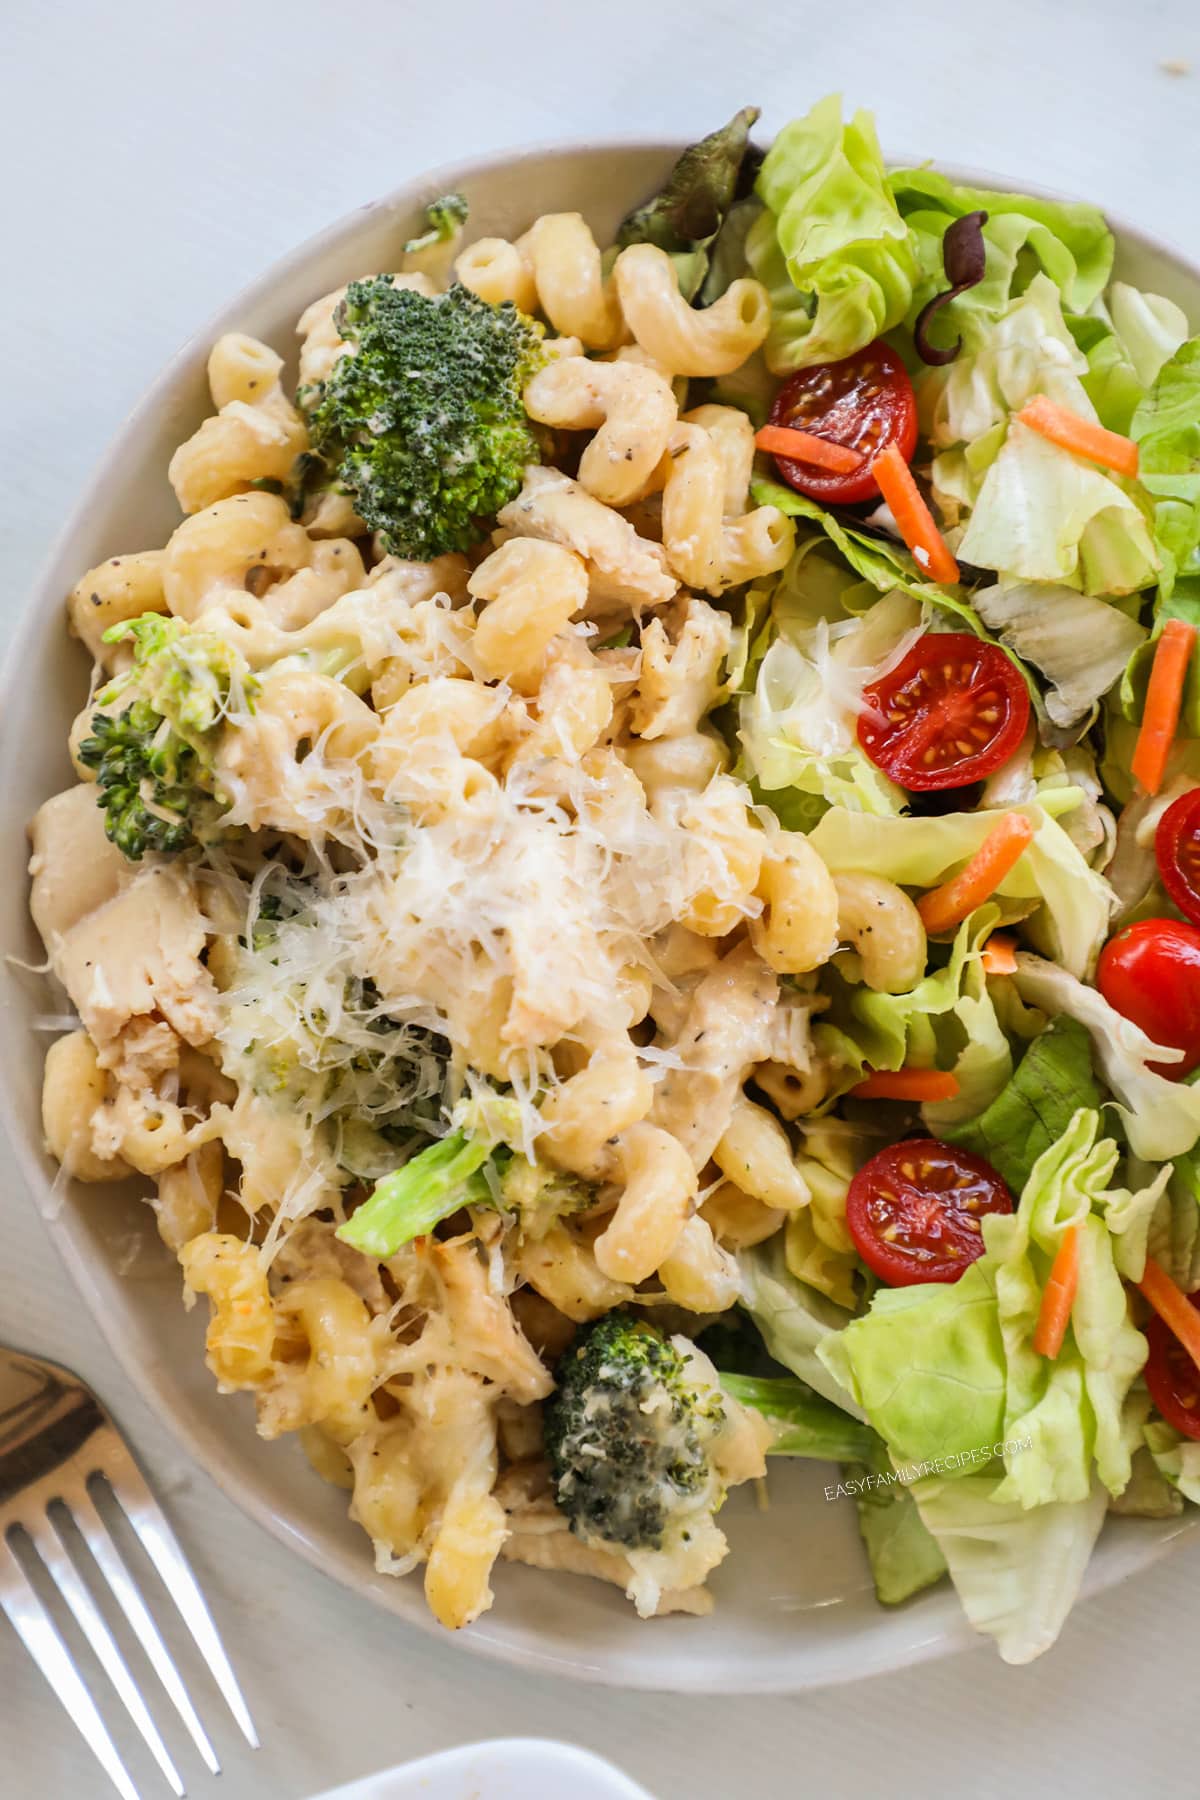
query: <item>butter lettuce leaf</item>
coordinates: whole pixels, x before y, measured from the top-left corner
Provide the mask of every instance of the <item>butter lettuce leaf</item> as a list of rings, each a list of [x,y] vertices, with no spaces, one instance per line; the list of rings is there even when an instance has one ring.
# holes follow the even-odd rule
[[[945,1560],[964,1612],[974,1629],[994,1639],[1004,1662],[1023,1665],[1052,1647],[1080,1591],[1091,1553],[1104,1523],[1108,1496],[1102,1485],[1095,1481],[1085,1500],[1058,1502],[1026,1510],[1016,1501],[1000,1502],[995,1478],[980,1473],[957,1479],[930,1477],[914,1485],[912,1493],[922,1519]]]
[[[1145,1440],[1159,1473],[1187,1500],[1200,1505],[1200,1441],[1186,1438],[1174,1428],[1155,1416],[1148,1420],[1144,1428]]]
[[[927,1126],[936,1134],[950,1121],[982,1109],[1001,1091],[1011,1074],[1012,1060],[1008,1040],[996,1019],[979,953],[998,917],[997,909],[983,907],[959,928],[945,964],[928,972],[908,993],[883,994],[833,972],[826,979],[831,1001],[829,1014],[816,1023],[814,1037],[819,1050],[837,1069],[836,1090],[854,1083],[866,1068],[890,1071],[905,1066],[953,1069],[961,1088],[954,1100],[928,1105],[922,1110]]]
[[[1200,1155],[1194,1150],[1174,1157],[1169,1183],[1152,1220],[1148,1237],[1148,1251],[1186,1294],[1200,1288]]]
[[[1134,414],[1163,367],[1189,335],[1188,318],[1176,304],[1163,296],[1141,291],[1123,282],[1113,282],[1105,299],[1095,301],[1087,315],[1070,317],[1067,322],[1077,345],[1086,356],[1089,369],[1082,382],[1103,426],[1126,436],[1130,431]]]
[[[1158,373],[1151,391],[1134,413],[1129,433],[1139,445],[1139,480],[1155,501],[1154,534],[1162,565],[1159,585],[1161,598],[1169,600],[1178,581],[1200,576],[1200,336],[1185,341]]]
[[[830,566],[821,559],[804,558],[793,581],[781,583],[772,599],[765,635],[775,634],[756,672],[753,693],[740,700],[739,729],[746,769],[765,799],[791,825],[794,821],[774,799],[780,789],[808,797],[804,827],[812,824],[824,806],[836,804],[871,814],[897,815],[906,802],[903,792],[868,759],[859,745],[856,730],[864,683],[902,657],[921,632],[920,605],[897,589],[859,616],[847,616],[824,576]],[[815,623],[806,571],[821,573],[815,600]]]
[[[765,348],[768,365],[778,374],[811,364],[844,358],[901,322],[910,309],[917,264],[912,241],[890,191],[872,118],[862,111],[843,125],[840,97],[830,96],[779,132],[760,169],[755,188],[766,209],[752,225],[744,242],[748,264],[770,294],[772,321]]]
[[[981,618],[998,636],[1002,644],[1041,672],[1048,684],[1043,700],[1051,723],[1067,733],[1090,722],[1099,701],[1123,675],[1130,659],[1147,640],[1147,629],[1113,605],[1062,585],[1038,582],[1020,582],[978,590],[971,598]]]
[[[907,1468],[938,1459],[969,1458],[1002,1438],[1005,1414],[1005,1361],[993,1272],[981,1257],[953,1284],[932,1283],[876,1290],[869,1313],[819,1341],[815,1354],[841,1387],[848,1391],[885,1442],[895,1464]]]
[[[945,1576],[947,1564],[938,1544],[924,1524],[910,1489],[897,1480],[883,1444],[876,1439],[877,1449],[870,1461],[847,1464],[843,1472],[846,1485],[854,1492],[860,1533],[872,1573],[877,1598],[884,1605],[897,1605]]]
[[[981,1156],[995,1167],[1014,1194],[1020,1194],[1041,1154],[1063,1137],[1075,1113],[1081,1108],[1099,1110],[1103,1099],[1093,1072],[1089,1037],[1081,1023],[1068,1017],[1057,1018],[1029,1045],[1010,1081],[980,1114],[957,1123],[942,1120],[936,1134]]]
[[[836,1339],[854,1315],[796,1278],[788,1269],[781,1233],[761,1244],[740,1252],[737,1258],[743,1285],[742,1305],[755,1324],[770,1355],[819,1394],[856,1419],[863,1420],[864,1413],[842,1381],[820,1359],[817,1348],[827,1340]]]
[[[757,505],[773,505],[790,517],[808,521],[824,533],[856,574],[882,594],[898,589],[921,601],[943,606],[952,605],[960,590],[947,591],[923,578],[906,547],[880,534],[866,531],[786,485],[760,477],[752,482],[751,494]]]
[[[1103,291],[1112,269],[1115,241],[1101,213],[1091,205],[975,188],[955,183],[931,168],[892,170],[888,187],[912,235],[919,265],[909,323],[933,295],[945,288],[941,243],[947,226],[955,219],[982,208],[989,215],[983,229],[986,259],[984,280],[947,306],[945,330],[950,340],[973,312],[996,315],[1041,272],[1054,283],[1068,309],[1084,313]]]
[[[1122,595],[1138,591],[1153,583],[1162,563],[1149,523],[1134,496],[1114,478],[1073,456],[1014,418],[1004,441],[986,474],[956,553],[964,561],[1022,581],[1059,582],[1082,588],[1085,593]]]
[[[1010,415],[1040,393],[1087,418],[1095,416],[1082,381],[1088,370],[1088,363],[1064,319],[1059,292],[1047,277],[1040,275],[996,317],[978,310],[963,323],[963,349],[952,363],[924,371],[917,382],[920,422],[936,451],[972,444],[1007,424]],[[934,482],[938,487],[938,469],[935,463]]]

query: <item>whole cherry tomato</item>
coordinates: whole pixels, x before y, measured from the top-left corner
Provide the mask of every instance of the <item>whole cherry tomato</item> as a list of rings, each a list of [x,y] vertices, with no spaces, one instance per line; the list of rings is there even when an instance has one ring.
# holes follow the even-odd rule
[[[1179,1079],[1200,1065],[1200,928],[1164,917],[1141,920],[1122,929],[1105,946],[1098,961],[1096,983],[1100,992],[1113,1008],[1141,1028],[1156,1043],[1183,1051],[1182,1061],[1149,1066],[1170,1079]]]

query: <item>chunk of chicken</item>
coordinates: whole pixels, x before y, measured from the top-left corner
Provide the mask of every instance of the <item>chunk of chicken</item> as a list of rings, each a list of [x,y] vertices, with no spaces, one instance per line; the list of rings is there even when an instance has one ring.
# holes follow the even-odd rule
[[[184,873],[175,867],[153,867],[143,871],[127,886],[84,916],[59,938],[51,953],[54,966],[92,1040],[102,1052],[130,1021],[151,1014],[160,1014],[186,1043],[202,1045],[214,1035],[218,1022],[217,990],[201,959],[208,931],[193,886]]]

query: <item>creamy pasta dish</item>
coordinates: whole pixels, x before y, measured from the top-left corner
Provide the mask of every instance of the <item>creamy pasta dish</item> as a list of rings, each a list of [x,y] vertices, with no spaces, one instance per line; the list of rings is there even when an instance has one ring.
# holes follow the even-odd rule
[[[642,1616],[709,1609],[707,1578],[727,1554],[721,1502],[784,1454],[842,1465],[882,1601],[894,1604],[950,1571],[972,1620],[1017,1661],[1053,1640],[1107,1510],[1175,1511],[1198,1497],[1200,1101],[1200,689],[1190,668],[1200,594],[1200,493],[1163,434],[1200,427],[1200,352],[1173,302],[1111,282],[1112,237],[1094,209],[961,189],[930,171],[885,171],[870,122],[826,101],[757,153],[751,108],[690,151],[608,246],[577,212],[536,217],[515,241],[472,237],[469,193],[430,206],[427,232],[301,314],[298,358],[235,331],[211,347],[211,412],[169,463],[183,518],[164,547],[136,546],[80,576],[68,617],[96,670],[69,744],[78,780],[33,819],[32,912],[76,1022],[46,1056],[44,1134],[63,1170],[85,1184],[141,1178],[191,1304],[208,1309],[207,1363],[223,1392],[252,1392],[263,1437],[296,1431],[317,1474],[342,1487],[384,1573],[422,1572],[429,1608],[452,1628],[488,1609],[497,1558],[616,1583]],[[1047,1530],[1063,1572],[1047,1590]]]

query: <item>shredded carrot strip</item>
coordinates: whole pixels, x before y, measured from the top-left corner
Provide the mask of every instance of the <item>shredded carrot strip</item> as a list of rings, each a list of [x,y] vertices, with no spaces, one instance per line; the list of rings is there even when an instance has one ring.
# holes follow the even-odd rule
[[[1062,1347],[1078,1287],[1079,1273],[1079,1234],[1077,1226],[1071,1225],[1066,1230],[1054,1259],[1043,1295],[1037,1324],[1032,1341],[1034,1351],[1052,1360],[1057,1357]]]
[[[768,424],[759,429],[755,439],[756,446],[766,452],[800,461],[836,473],[849,474],[859,469],[864,461],[862,455],[850,448],[796,428]]]
[[[893,440],[873,462],[872,472],[900,532],[921,571],[941,583],[956,583],[959,579],[959,569],[934,520],[897,445]]]
[[[1142,1279],[1138,1284],[1140,1290],[1195,1363],[1200,1367],[1200,1314],[1180,1288],[1153,1258],[1147,1257]]]
[[[961,872],[928,892],[918,901],[918,910],[928,933],[935,935],[945,932],[956,926],[989,897],[1010,872],[1033,838],[1035,828],[1023,814],[1011,812],[1001,816]]]
[[[981,952],[981,963],[986,974],[997,976],[1014,974],[1017,970],[1016,951],[1016,940],[1008,934],[996,932],[989,937]]]
[[[895,1071],[873,1071],[849,1091],[854,1098],[907,1100],[920,1103],[950,1100],[958,1095],[960,1086],[957,1076],[952,1073],[931,1069],[908,1068]]]
[[[1139,463],[1138,446],[1133,440],[1104,428],[1053,402],[1043,395],[1037,395],[1016,414],[1018,420],[1058,447],[1127,477],[1137,477]]]
[[[1187,674],[1197,635],[1195,627],[1181,620],[1173,619],[1166,623],[1156,645],[1141,725],[1131,764],[1133,774],[1147,794],[1156,795],[1162,784],[1167,761],[1177,728]]]

